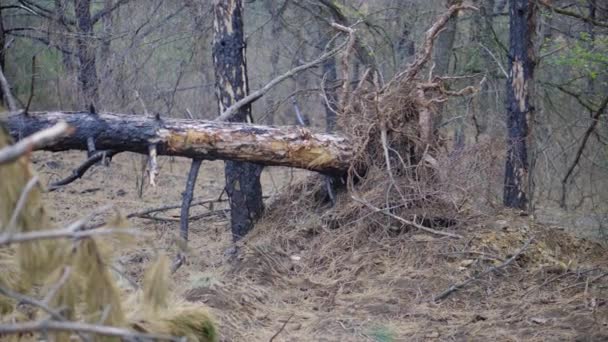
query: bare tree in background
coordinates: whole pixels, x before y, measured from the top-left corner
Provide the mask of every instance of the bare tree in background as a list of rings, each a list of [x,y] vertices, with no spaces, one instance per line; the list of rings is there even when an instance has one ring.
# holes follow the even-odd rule
[[[99,101],[98,84],[99,83],[96,65],[96,52],[92,42],[94,41],[93,34],[93,27],[94,23],[91,14],[91,0],[75,0],[75,11],[77,23],[77,44],[79,65],[78,72],[78,79],[81,91],[86,105],[97,105]]]
[[[216,92],[220,113],[233,104],[248,94],[248,84],[244,37],[243,14],[243,0],[216,0],[214,4],[214,27],[213,58],[216,82]],[[231,161],[225,161],[226,191],[230,199],[231,217],[231,230],[235,241],[242,237],[253,228],[254,223],[259,217],[263,210],[262,190],[260,181],[260,177],[263,167],[255,164]],[[250,105],[245,105],[229,121],[253,123]]]
[[[535,61],[533,42],[536,25],[536,6],[534,1],[524,0],[511,0],[509,10],[510,19],[509,34],[509,75],[507,83],[507,126],[508,132],[506,165],[504,187],[504,204],[508,207],[524,210],[528,210],[529,192],[529,163],[528,158],[529,122],[533,112],[531,101],[532,82],[534,73]]]
[[[0,68],[1,70],[5,70],[5,60],[6,62],[5,54],[5,50],[6,42],[4,24],[3,25],[2,9],[0,5]],[[4,95],[0,93],[0,107],[2,107],[3,106],[5,102]]]

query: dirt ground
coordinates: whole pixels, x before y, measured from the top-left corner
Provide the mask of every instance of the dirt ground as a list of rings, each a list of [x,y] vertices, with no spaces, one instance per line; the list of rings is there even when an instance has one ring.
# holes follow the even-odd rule
[[[330,210],[288,212],[280,201],[298,197],[297,193],[287,196],[308,173],[304,171],[270,167],[261,177],[269,209],[267,216],[240,245],[238,256],[229,258],[226,253],[231,244],[225,202],[193,208],[191,216],[214,212],[191,222],[188,262],[174,274],[173,292],[177,298],[207,304],[217,321],[223,341],[575,341],[608,341],[608,252],[598,244],[571,236],[562,229],[539,225],[526,218],[506,214],[485,219],[458,229],[466,242],[399,228],[382,231],[350,231],[348,226],[335,228],[326,223]],[[144,186],[142,196],[138,197],[138,181],[141,177],[141,156],[124,153],[115,157],[109,167],[97,166],[82,179],[47,195],[58,224],[70,222],[103,205],[111,204],[124,214],[179,203],[189,165],[189,160],[161,158],[157,187]],[[155,219],[131,219],[132,224],[144,233],[135,247],[118,253],[116,264],[123,272],[122,279],[140,282],[143,270],[158,252],[176,255],[179,210],[158,213]],[[48,180],[63,178],[84,159],[83,152],[36,153],[33,159],[37,170]],[[204,162],[195,191],[195,200],[218,198],[223,190],[223,162]],[[438,302],[432,300],[433,296],[506,261],[531,238],[531,244],[506,267],[486,274]],[[280,216],[289,224],[279,225],[272,219]],[[121,283],[127,292],[131,285],[126,281]]]

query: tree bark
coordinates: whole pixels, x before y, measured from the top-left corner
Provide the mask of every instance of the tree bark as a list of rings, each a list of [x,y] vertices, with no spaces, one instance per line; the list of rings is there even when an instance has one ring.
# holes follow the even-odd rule
[[[72,134],[61,138],[40,148],[49,151],[87,150],[87,137],[93,137],[98,150],[126,151],[147,154],[150,143],[156,143],[158,155],[166,155],[209,160],[231,160],[268,165],[296,167],[333,175],[340,175],[345,173],[353,157],[352,144],[345,138],[334,135],[314,133],[305,128],[286,126],[280,127],[209,121],[182,119],[161,119],[137,115],[113,114],[106,113],[94,115],[81,112],[72,113],[60,112],[32,112],[28,115],[20,114],[9,115],[6,123],[14,139],[25,137],[62,121],[66,122],[75,129]]]
[[[273,42],[269,59],[271,71],[270,74],[270,79],[273,79],[279,76],[279,67],[280,51],[281,47],[278,41],[280,39],[281,27],[281,16],[286,7],[287,1],[280,5],[274,0],[267,0],[265,4],[267,9],[271,16],[271,28],[270,37]],[[275,124],[274,123],[276,113],[275,112],[276,99],[274,94],[270,92],[267,96],[265,103],[268,111],[267,117],[265,122],[271,125]]]
[[[223,113],[226,109],[249,94],[244,36],[243,13],[243,5],[242,0],[216,0],[214,7],[214,27],[213,58],[216,82],[216,91],[219,107],[219,113]],[[229,160],[225,164],[226,191],[230,199],[231,215],[231,228],[234,241],[238,240],[252,229],[255,221],[260,217],[263,210],[263,200],[260,176],[263,168],[259,165]],[[228,120],[235,122],[253,122],[250,105],[246,105]]]
[[[533,41],[535,32],[535,24],[536,6],[534,1],[526,0],[512,0],[509,4],[510,19],[509,74],[507,85],[507,127],[508,131],[506,164],[503,201],[506,206],[527,211],[530,194],[529,189],[529,164],[528,160],[529,130],[529,123],[534,110],[531,104],[531,95],[535,61]]]
[[[79,62],[78,75],[78,79],[81,90],[86,106],[92,105],[97,106],[98,102],[98,76],[96,66],[96,52],[94,46],[90,43],[94,40],[93,35],[93,23],[91,15],[91,0],[75,0],[75,12],[77,20],[78,35],[77,36],[77,51]]]
[[[75,67],[72,55],[65,52],[72,50],[69,38],[74,33],[66,18],[66,0],[54,0],[54,28],[59,32],[56,36],[54,44],[61,52],[62,58],[62,62],[66,72],[70,73],[74,71]],[[61,33],[63,30],[65,34]]]
[[[479,8],[479,11],[473,13],[472,30],[474,30],[473,41],[477,46],[474,48],[478,49],[480,56],[480,63],[479,67],[486,72],[489,80],[495,80],[497,73],[493,71],[496,70],[495,62],[487,51],[478,45],[481,44],[489,49],[493,48],[495,44],[493,40],[492,32],[493,26],[493,11],[495,0],[480,0],[474,4]],[[490,91],[490,81],[486,81],[481,85],[480,94],[475,100],[478,105],[474,113],[473,118],[476,130],[475,140],[479,141],[480,135],[488,133],[490,119],[489,115],[493,113],[492,106],[492,98],[489,93]]]
[[[433,52],[433,62],[435,65],[434,74],[441,76],[447,75],[449,72],[449,68],[456,35],[456,31],[458,19],[457,12],[450,17],[443,31],[438,35]],[[455,1],[453,0],[446,0],[446,7],[450,7]]]
[[[0,69],[4,71],[5,69],[6,71],[5,64],[5,44],[6,46],[5,35],[4,26],[2,13],[2,9],[0,7]],[[4,97],[3,92],[0,92],[0,107],[5,106],[3,105],[7,102],[6,101]]]
[[[449,19],[443,31],[438,36],[433,51],[433,62],[435,66],[433,73],[439,76],[446,76],[450,71],[450,62],[452,58],[452,53],[456,36],[456,30],[458,22],[457,12],[456,11]],[[443,103],[438,103],[432,114],[432,134],[435,135],[440,126],[442,121],[443,111],[445,107]],[[446,0],[446,7],[450,8],[456,1],[455,0]]]

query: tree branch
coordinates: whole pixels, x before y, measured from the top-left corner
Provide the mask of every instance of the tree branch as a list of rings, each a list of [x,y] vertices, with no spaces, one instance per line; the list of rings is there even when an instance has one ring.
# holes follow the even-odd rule
[[[69,184],[82,177],[86,172],[90,168],[106,158],[111,158],[117,154],[121,151],[107,150],[109,151],[98,151],[90,157],[82,164],[72,171],[72,174],[65,178],[55,182],[51,183],[49,187],[49,191],[54,191],[68,184]]]
[[[119,0],[119,1],[115,3],[112,7],[102,10],[101,10],[93,15],[91,21],[94,26],[100,19],[109,14],[123,5],[124,5],[128,3],[133,0]]]
[[[51,127],[35,133],[19,141],[13,145],[4,148],[0,150],[0,165],[14,161],[23,155],[35,149],[38,149],[43,147],[57,138],[63,135],[69,131],[69,125],[62,121]]]
[[[44,230],[13,234],[4,234],[0,235],[0,246],[11,245],[11,244],[29,242],[38,240],[61,239],[65,238],[76,239],[80,239],[93,236],[116,234],[125,234],[134,235],[139,234],[137,230],[131,229],[99,228],[79,231],[73,229],[70,227],[58,229]]]
[[[384,214],[407,225],[412,226],[420,230],[436,235],[444,236],[452,238],[461,239],[462,237],[461,235],[440,231],[424,226],[413,221],[408,220],[401,217],[397,215],[391,213],[386,210],[383,210],[360,198],[354,195],[351,195],[351,198],[357,202],[363,204],[373,211]]]
[[[441,293],[433,297],[432,301],[436,302],[442,300],[446,298],[453,293],[457,291],[467,285],[473,282],[478,280],[482,277],[492,272],[497,271],[507,266],[517,259],[529,246],[534,239],[528,239],[524,244],[524,245],[507,260],[500,264],[501,265],[491,267],[475,276],[470,278],[465,281],[461,283],[452,285],[447,289]]]
[[[395,76],[383,89],[387,89],[394,81],[408,83],[415,78],[415,77],[431,57],[432,52],[435,40],[447,23],[449,19],[459,11],[464,9],[479,10],[475,7],[466,5],[452,5],[447,11],[437,18],[432,26],[426,32],[424,42],[421,51],[417,54],[416,58],[406,69]]]
[[[238,110],[247,105],[250,104],[260,98],[277,85],[286,79],[290,78],[303,71],[313,67],[321,63],[327,59],[335,55],[347,45],[348,40],[345,40],[344,42],[334,49],[324,54],[312,61],[296,67],[281,75],[273,79],[260,89],[253,92],[246,96],[229,107],[219,116],[214,121],[225,121],[232,117]]]
[[[592,118],[592,122],[585,132],[581,143],[576,153],[575,158],[569,167],[561,183],[562,187],[562,192],[560,201],[560,205],[562,208],[566,208],[566,201],[567,185],[568,181],[579,162],[588,140],[591,135],[595,130],[599,122],[599,119],[601,115],[606,109],[608,105],[608,96],[606,96],[602,102],[598,110],[594,114]]]
[[[105,336],[119,337],[125,340],[156,340],[173,341],[178,342],[183,339],[164,335],[141,333],[122,328],[107,326],[75,322],[60,322],[51,320],[49,321],[42,321],[11,324],[0,324],[0,334],[18,334],[38,332],[53,331],[78,332],[95,334]]]
[[[10,87],[10,85],[7,80],[1,66],[0,67],[0,87],[2,91],[2,95],[1,93],[0,96],[4,95],[7,101],[9,111],[17,111],[18,109],[15,99],[12,94]]]
[[[563,9],[552,5],[546,0],[539,0],[539,3],[548,8],[556,13],[575,18],[579,19],[583,21],[591,24],[597,26],[608,28],[608,22],[599,21],[593,18],[587,17],[581,14]]]

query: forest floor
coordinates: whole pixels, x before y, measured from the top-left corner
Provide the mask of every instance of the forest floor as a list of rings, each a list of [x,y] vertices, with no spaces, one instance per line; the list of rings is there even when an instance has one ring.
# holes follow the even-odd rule
[[[239,246],[238,256],[230,258],[226,253],[231,244],[225,201],[211,207],[195,206],[190,216],[214,212],[190,223],[189,261],[175,273],[172,289],[176,297],[206,304],[217,321],[223,341],[550,341],[608,341],[608,251],[596,243],[572,236],[562,228],[537,224],[526,218],[505,213],[477,220],[474,224],[458,228],[466,242],[430,235],[419,231],[398,229],[369,235],[365,232],[349,232],[349,227],[332,228],[323,222],[323,212],[298,215],[269,207],[269,214]],[[80,180],[46,196],[58,225],[72,221],[101,206],[111,204],[125,214],[180,203],[190,160],[161,158],[157,187],[145,186],[142,197],[138,197],[137,180],[141,175],[141,157],[125,153],[116,156],[109,167],[97,166]],[[144,269],[160,250],[173,257],[177,253],[178,209],[160,213],[156,219],[131,219],[132,224],[144,233],[133,248],[117,252],[117,264],[128,278],[140,284]],[[271,167],[263,173],[262,181],[268,204],[288,197],[282,196],[310,174],[305,171]],[[62,178],[83,160],[83,153],[70,152],[60,154],[36,153],[33,159],[37,170],[48,180]],[[223,162],[204,162],[195,191],[195,200],[219,198],[223,184]],[[506,268],[487,273],[438,302],[432,300],[433,296],[488,269],[505,262],[516,253],[516,257]],[[277,215],[288,216],[291,226],[281,226],[270,221]],[[128,293],[131,285],[120,283]],[[531,244],[517,253],[533,237]]]

